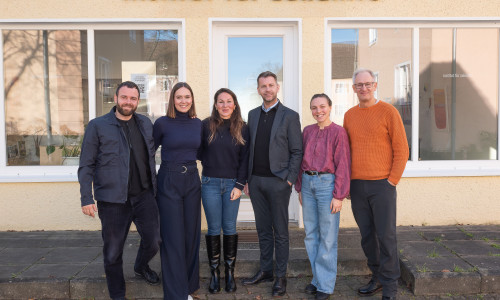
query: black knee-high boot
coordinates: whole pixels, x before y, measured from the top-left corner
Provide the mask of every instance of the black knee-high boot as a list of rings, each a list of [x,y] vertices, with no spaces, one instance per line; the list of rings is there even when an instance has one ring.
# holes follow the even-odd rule
[[[237,289],[235,280],[234,275],[234,269],[236,260],[238,239],[238,235],[237,234],[233,235],[223,235],[223,240],[225,271],[225,288],[226,292],[233,292]]]
[[[206,241],[207,251],[209,263],[211,274],[211,278],[209,288],[209,293],[216,293],[221,291],[220,284],[220,271],[219,271],[221,247],[220,242],[220,235],[213,236],[205,235]]]

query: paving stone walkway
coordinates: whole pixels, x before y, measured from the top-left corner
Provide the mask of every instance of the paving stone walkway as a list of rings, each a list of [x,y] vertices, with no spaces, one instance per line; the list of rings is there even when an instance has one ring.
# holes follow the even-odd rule
[[[478,226],[465,226],[457,225],[432,227],[398,227],[398,245],[402,275],[398,292],[398,299],[500,299],[500,225]],[[77,231],[0,232],[0,299],[108,299],[102,262],[102,243],[100,232]],[[339,233],[338,277],[335,291],[331,299],[358,299],[356,292],[358,287],[365,284],[370,278],[365,259],[360,246],[360,237],[357,228],[344,228]],[[310,281],[311,272],[303,242],[304,232],[297,228],[290,228],[291,243],[287,294],[281,299],[314,299],[302,291]],[[132,232],[127,240],[124,252],[124,268],[129,299],[162,299],[162,286],[149,286],[133,275],[133,264],[139,242],[138,233]],[[264,283],[258,286],[246,287],[239,284],[237,292],[232,294],[222,293],[211,295],[207,292],[208,279],[202,277],[200,290],[194,295],[196,299],[271,299],[271,283]],[[259,252],[257,243],[250,241],[239,244],[236,278],[252,276],[258,267]],[[204,277],[209,274],[203,236],[200,251],[200,275]],[[153,269],[160,270],[160,261],[157,255],[150,264]],[[363,299],[380,299],[380,295]]]

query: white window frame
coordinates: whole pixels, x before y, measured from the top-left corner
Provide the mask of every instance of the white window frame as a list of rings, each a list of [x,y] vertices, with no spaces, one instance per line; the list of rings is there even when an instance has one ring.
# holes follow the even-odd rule
[[[377,42],[378,38],[378,32],[376,28],[369,28],[369,46],[371,46],[375,44]]]
[[[87,36],[88,72],[89,120],[94,119],[96,115],[95,56],[95,47],[94,30],[101,30],[178,30],[178,50],[179,80],[184,82],[186,77],[185,48],[185,19],[158,18],[156,19],[50,19],[8,19],[0,20],[0,37],[2,37],[2,30],[86,30]],[[7,166],[5,115],[3,55],[3,40],[0,40],[0,143],[0,182],[77,182],[77,166]]]
[[[394,92],[396,91],[401,92],[401,82],[400,73],[401,67],[408,65],[411,73],[411,63],[410,61],[406,61],[395,65],[394,68]],[[399,99],[399,95],[394,94],[394,97],[395,99]]]
[[[407,28],[412,29],[412,61],[411,65],[412,87],[412,126],[411,155],[412,159],[408,161],[403,177],[444,177],[467,176],[491,176],[500,175],[500,161],[498,153],[496,160],[436,160],[418,161],[419,141],[419,52],[419,28],[500,28],[500,17],[485,17],[483,18],[325,18],[324,33],[325,44],[324,83],[325,91],[331,95],[331,66],[332,62],[331,49],[331,29],[344,29],[399,28]],[[498,104],[499,110],[497,120],[497,154],[500,149],[500,75],[499,77],[499,95]]]

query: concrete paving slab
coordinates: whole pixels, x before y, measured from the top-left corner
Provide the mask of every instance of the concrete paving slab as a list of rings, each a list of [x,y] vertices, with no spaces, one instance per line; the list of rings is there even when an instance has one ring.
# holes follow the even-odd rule
[[[0,231],[0,239],[17,238],[21,235],[24,237],[31,239],[32,238],[47,238],[51,236],[61,232],[62,231]]]
[[[471,272],[475,271],[473,266],[458,257],[454,256],[448,257],[438,257],[434,258],[422,257],[413,257],[409,259],[402,255],[399,260],[403,262],[411,261],[410,267],[413,272],[420,273],[439,272],[437,273],[448,272]]]
[[[34,247],[43,248],[66,247],[102,247],[102,240],[98,238],[74,238],[70,239],[52,238],[35,238],[29,239],[22,237],[24,238],[8,238],[0,239],[0,247],[13,248],[19,248]]]
[[[72,299],[92,299],[97,300],[106,299],[106,300],[110,299],[108,293],[107,286],[105,278],[101,279],[92,278],[83,280],[74,279],[70,281],[69,285],[69,289]]]
[[[40,248],[32,247],[30,248],[8,248],[3,250],[0,256],[0,265],[20,265],[31,264],[36,262],[43,258],[46,254],[53,250],[53,248]]]
[[[476,240],[483,240],[487,242],[499,242],[500,240],[500,234],[499,232],[489,231],[471,231],[469,232],[473,235],[473,239]]]
[[[5,266],[0,266],[0,282],[3,282],[8,281],[14,278],[20,274],[30,266],[31,265],[7,265]]]
[[[23,237],[24,238],[6,238],[0,239],[0,247],[7,248],[50,248],[52,243],[45,238],[40,238],[40,237],[28,239]]]
[[[403,257],[400,258],[401,272],[401,277],[415,295],[427,295],[452,293],[465,294],[481,293],[481,275],[471,266],[457,257],[446,257],[431,259],[424,257],[414,257],[409,260]]]
[[[26,281],[20,280],[15,280],[8,282],[4,282],[0,283],[0,299],[71,299],[69,288],[69,281],[63,279],[61,280],[50,280],[46,281],[40,280],[30,280]]]
[[[500,225],[461,225],[460,228],[462,228],[467,231],[490,231],[497,232],[497,234],[500,233]]]
[[[31,266],[23,272],[18,276],[16,278],[23,280],[64,280],[68,280],[72,278],[82,270],[85,268],[86,264],[36,264]]]
[[[464,233],[459,231],[453,232],[437,232],[433,231],[431,232],[424,232],[423,235],[424,239],[431,241],[435,241],[438,242],[448,240],[472,240],[474,236],[469,236]]]
[[[500,256],[487,256],[489,257],[481,256],[466,256],[461,257],[470,264],[477,268],[482,280],[481,283],[481,293],[500,293]]]
[[[371,273],[367,265],[367,261],[361,248],[355,249],[338,249],[337,270],[338,275],[366,275]],[[310,268],[310,266],[307,267]]]
[[[36,298],[43,298],[79,299],[93,297],[97,299],[108,299],[104,270],[102,263],[102,241],[99,232],[60,231],[56,232],[0,233],[0,243],[5,243],[0,248],[0,272],[7,275],[0,279],[0,299],[13,298],[34,298],[33,290],[37,293]],[[496,249],[493,245],[500,244],[496,239],[500,235],[499,226],[475,227],[440,226],[436,227],[398,227],[398,248],[402,250],[401,261],[403,269],[403,259],[408,259],[406,277],[415,276],[417,280],[416,293],[423,293],[421,287],[426,286],[427,294],[415,295],[402,283],[398,291],[398,299],[484,299],[496,299],[500,293],[498,274],[499,270]],[[358,228],[340,229],[339,238],[338,275],[336,291],[330,299],[358,299],[355,289],[369,281],[369,276],[344,276],[345,272],[365,274],[370,274],[361,248]],[[289,277],[289,290],[284,299],[314,299],[301,290],[310,279],[310,267],[303,241],[304,234],[302,229],[291,228]],[[128,290],[127,297],[138,299],[161,299],[162,293],[160,287],[151,287],[142,280],[134,277],[133,265],[140,240],[137,232],[131,232],[127,241],[124,256],[124,267]],[[200,299],[271,299],[271,283],[256,287],[244,287],[239,283],[237,293],[212,295],[208,294],[206,287],[209,274],[203,235],[201,239],[200,261],[201,289],[198,293]],[[236,274],[237,278],[253,276],[259,267],[258,263],[260,254],[258,243],[240,243],[239,247]],[[28,276],[42,266],[56,265],[48,262],[55,262],[58,257],[68,265],[78,261],[85,266],[63,284],[52,273],[61,274],[65,273],[54,267],[52,271],[36,272],[43,275],[45,279],[35,278],[29,281],[37,283],[30,285],[22,275]],[[469,255],[444,255],[439,247],[435,252],[439,257],[433,258],[427,254],[437,243],[430,237],[438,237],[440,243],[457,252],[451,245],[458,246],[462,243],[485,243],[486,247]],[[78,253],[95,252],[96,258],[89,263],[87,258],[80,258]],[[27,249],[34,246],[26,241],[33,241],[35,245],[42,249],[40,253],[31,253]],[[159,271],[160,267],[159,255],[150,263],[153,269]],[[11,275],[17,270],[26,270],[17,279]],[[8,241],[16,241],[17,247],[9,245]],[[365,299],[381,299],[379,295]],[[14,257],[20,252],[24,252],[18,258]],[[75,248],[73,253],[67,248]],[[468,233],[473,239],[467,239]],[[428,271],[422,272],[423,266]],[[419,265],[420,273],[415,266]],[[440,272],[447,269],[451,272]],[[32,257],[21,263],[27,257]],[[465,253],[471,252],[466,248]],[[53,293],[49,294],[49,288]]]
[[[89,264],[84,267],[81,271],[76,274],[72,281],[76,281],[80,280],[84,281],[89,280],[103,280],[105,281],[106,276],[104,270],[103,264],[102,263],[100,264]]]
[[[398,246],[399,251],[400,255],[404,255],[406,258],[421,257],[430,257],[428,258],[454,256],[449,250],[439,243],[431,241],[420,240],[422,241],[410,241],[400,242]]]
[[[237,256],[237,264],[238,262],[251,261],[259,261],[260,257],[260,250],[256,249],[238,249]],[[200,257],[200,261],[202,258],[204,262],[207,262],[208,260],[207,256],[201,254]]]
[[[414,230],[398,230],[397,233],[397,240],[398,242],[411,241],[420,241],[425,239],[416,231]]]
[[[102,247],[102,239],[97,237],[85,237],[83,238],[67,238],[69,239],[61,238],[50,238],[46,240],[43,244],[48,247]]]
[[[345,235],[339,235],[338,240],[338,248],[344,248],[355,249],[360,248],[361,242],[361,237],[358,232],[358,234]]]
[[[133,277],[135,278],[128,279],[126,284],[126,294],[129,299],[138,298],[144,298],[148,299],[155,298],[163,298],[163,289],[161,285],[152,286],[148,284],[143,280]]]
[[[56,234],[50,237],[57,238],[63,236],[68,239],[79,238],[77,239],[84,238],[101,238],[102,236],[101,231],[99,230],[95,231],[81,230],[69,230],[65,231],[54,231],[58,234]]]
[[[339,228],[339,234],[360,234],[359,229],[358,227],[342,227],[344,228]]]
[[[500,249],[492,246],[493,245],[482,240],[473,240],[469,241],[442,241],[443,245],[452,250],[461,256],[468,255],[480,255],[487,256],[491,254],[500,254]]]
[[[89,263],[93,261],[100,255],[102,251],[102,247],[61,247],[59,248],[55,248],[44,256],[39,263],[44,264],[57,264],[66,263],[70,264]]]

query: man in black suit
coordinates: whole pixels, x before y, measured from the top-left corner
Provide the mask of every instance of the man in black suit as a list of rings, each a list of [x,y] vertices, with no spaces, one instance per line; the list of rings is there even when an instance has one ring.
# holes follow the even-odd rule
[[[260,249],[260,269],[254,277],[242,280],[244,285],[251,285],[273,280],[273,252],[276,251],[276,278],[272,291],[273,296],[283,296],[286,292],[286,272],[289,255],[288,212],[288,207],[293,184],[297,179],[303,154],[301,128],[298,113],[286,107],[278,100],[277,95],[280,87],[277,81],[277,77],[274,73],[267,71],[260,74],[257,79],[258,86],[257,90],[263,101],[263,105],[250,111],[248,117],[248,125],[250,133],[250,151],[248,184],[244,190],[250,197],[254,211]]]

